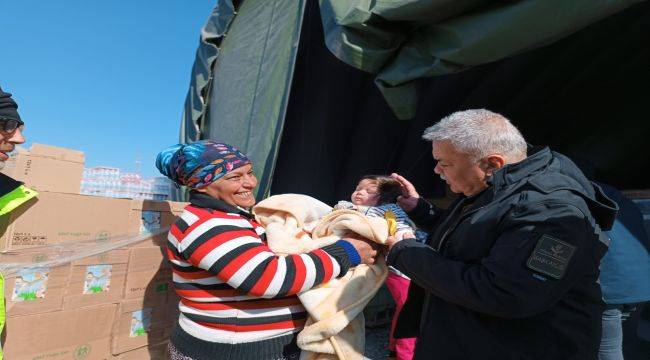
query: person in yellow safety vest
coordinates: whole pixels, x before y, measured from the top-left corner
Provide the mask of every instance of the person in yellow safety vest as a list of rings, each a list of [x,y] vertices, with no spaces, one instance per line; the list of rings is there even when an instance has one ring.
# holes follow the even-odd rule
[[[24,143],[25,139],[22,133],[24,128],[24,124],[17,111],[17,103],[11,98],[11,94],[3,92],[0,87],[0,170],[4,167],[5,161],[9,159],[8,154],[12,152],[16,145]],[[0,216],[5,216],[25,202],[37,195],[36,191],[27,188],[20,182],[15,180],[10,177],[0,173]],[[0,272],[0,336],[4,328],[5,316],[4,280]],[[3,358],[2,349],[0,345],[0,360]]]

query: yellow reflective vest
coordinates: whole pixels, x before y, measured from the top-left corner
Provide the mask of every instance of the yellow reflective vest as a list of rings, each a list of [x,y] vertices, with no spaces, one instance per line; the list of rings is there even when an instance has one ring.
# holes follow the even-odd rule
[[[36,191],[28,188],[12,179],[0,173],[0,181],[4,182],[3,188],[7,189],[7,185],[9,185],[9,189],[4,191],[4,194],[0,194],[0,216],[6,216],[21,205],[38,195]],[[5,311],[4,286],[4,279],[2,274],[0,272],[0,334],[2,334],[4,327],[6,315]],[[3,360],[3,353],[0,345],[0,360]]]

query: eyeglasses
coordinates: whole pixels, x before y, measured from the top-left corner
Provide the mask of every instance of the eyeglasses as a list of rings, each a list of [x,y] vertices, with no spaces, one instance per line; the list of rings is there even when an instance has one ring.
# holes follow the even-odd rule
[[[0,131],[4,132],[5,133],[11,133],[15,131],[19,128],[21,128],[21,131],[24,124],[22,121],[14,119],[10,119],[0,118]]]

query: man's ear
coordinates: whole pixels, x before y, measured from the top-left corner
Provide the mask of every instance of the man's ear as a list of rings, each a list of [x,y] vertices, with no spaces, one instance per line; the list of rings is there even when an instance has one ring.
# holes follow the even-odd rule
[[[490,176],[496,171],[500,169],[504,166],[506,165],[506,161],[504,157],[502,155],[496,154],[491,154],[493,155],[489,155],[485,158],[485,162],[486,168],[485,170],[487,175]]]

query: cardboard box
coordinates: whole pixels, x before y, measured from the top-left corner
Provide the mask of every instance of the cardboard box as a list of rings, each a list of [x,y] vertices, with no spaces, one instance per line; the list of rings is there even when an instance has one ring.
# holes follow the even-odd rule
[[[32,360],[36,359],[59,360],[81,359],[86,360],[100,360],[110,358],[110,337],[117,307],[116,303],[97,307],[70,310],[36,315],[19,316],[7,319],[6,328],[6,340],[3,345],[6,359],[15,360]]]
[[[169,339],[173,328],[178,322],[180,314],[179,306],[180,298],[172,289],[168,294],[168,298],[166,304],[165,316],[164,337],[165,339]]]
[[[53,260],[60,256],[59,252],[50,253],[25,251],[25,252],[0,255],[0,261],[5,267],[5,294],[7,315],[11,317],[62,310],[63,295],[70,276],[70,263],[58,266],[49,266],[41,265],[46,261]]]
[[[129,224],[129,234],[146,234],[150,233],[155,234],[150,237],[134,245],[135,246],[142,246],[146,247],[163,245],[167,237],[167,232],[160,232],[160,230],[170,227],[177,217],[181,214],[186,203],[166,201],[140,200],[132,200],[131,205],[131,212]]]
[[[161,247],[137,247],[131,249],[126,280],[124,299],[136,299],[145,297],[150,298],[166,299],[168,293],[172,288],[172,279],[171,270],[167,261],[163,255]]]
[[[6,229],[0,225],[0,232],[4,229],[4,233],[0,235],[0,251],[16,250],[45,245],[72,242],[101,243],[109,238],[128,234],[131,206],[131,200],[48,192],[41,192],[38,197],[29,201],[6,216],[2,217]]]
[[[70,264],[52,268],[50,267],[32,267],[24,269],[14,276],[8,279],[5,284],[5,295],[7,316],[12,317],[23,315],[34,314],[56,311],[62,309],[62,302],[68,280],[70,276]]]
[[[167,201],[167,203],[169,203],[172,213],[178,216],[184,211],[184,208],[190,203],[185,202],[181,202]]]
[[[129,351],[112,357],[115,360],[157,360],[168,359],[168,341],[165,341],[159,344],[150,345],[135,350]]]
[[[80,151],[40,144],[33,144],[29,151],[25,151],[19,152],[10,158],[2,172],[11,177],[24,183],[38,191],[46,191],[79,194],[84,166],[84,153]]]
[[[157,344],[167,340],[164,338],[165,330],[165,319],[166,301],[158,301],[145,298],[146,299],[125,300],[120,303],[118,308],[117,317],[113,328],[112,337],[111,351],[114,356],[125,352],[144,347],[150,344]]]
[[[72,262],[70,280],[67,287],[63,303],[63,309],[70,309],[119,302],[122,298],[124,289],[129,251],[128,249],[118,249]]]

